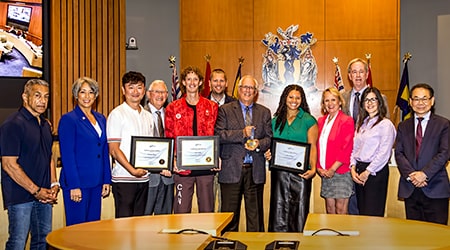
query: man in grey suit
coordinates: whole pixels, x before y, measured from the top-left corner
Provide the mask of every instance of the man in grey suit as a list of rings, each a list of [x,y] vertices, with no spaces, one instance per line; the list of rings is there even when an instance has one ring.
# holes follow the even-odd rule
[[[398,196],[405,201],[406,218],[409,219],[431,222],[447,225],[448,220],[450,189],[449,178],[446,169],[446,165],[449,158],[449,120],[443,117],[437,115],[433,113],[434,99],[434,90],[427,84],[422,83],[414,86],[411,90],[409,103],[414,112],[414,116],[400,123],[398,127],[395,155],[400,177]]]
[[[160,174],[152,173],[149,178],[149,188],[147,201],[144,214],[148,215],[157,214],[172,214],[172,208],[174,192],[174,181],[169,171],[165,170]],[[152,114],[155,122],[154,127],[155,129],[154,134],[155,136],[164,137],[164,108],[168,95],[167,87],[164,81],[160,80],[155,80],[150,85],[147,92],[148,104],[143,107]]]
[[[224,231],[238,231],[239,226],[241,202],[243,195],[245,204],[247,231],[264,232],[263,197],[263,192],[266,173],[264,152],[269,149],[272,135],[270,110],[267,108],[254,102],[256,98],[258,89],[258,83],[254,77],[247,75],[240,80],[238,87],[238,94],[239,100],[221,106],[220,105],[214,133],[220,137],[221,150],[220,154],[222,161],[222,168],[219,174],[219,182],[221,186],[222,212],[234,212],[234,217]]]

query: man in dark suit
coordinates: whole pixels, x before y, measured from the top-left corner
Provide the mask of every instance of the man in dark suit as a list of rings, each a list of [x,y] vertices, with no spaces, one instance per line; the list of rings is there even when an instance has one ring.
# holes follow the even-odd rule
[[[226,74],[223,69],[217,68],[212,71],[210,77],[210,88],[211,90],[208,99],[209,99],[215,102],[220,106],[222,105],[236,100],[234,97],[230,96],[226,93],[228,83]],[[218,174],[216,174],[214,178],[214,201],[218,200],[217,208],[216,212],[221,212],[220,184],[218,182]]]
[[[144,213],[145,215],[172,214],[172,209],[174,194],[174,182],[173,178],[168,170],[164,170],[164,175],[156,173],[151,173],[149,177],[149,188],[146,206]],[[159,137],[164,137],[164,119],[165,117],[164,106],[168,97],[168,90],[164,81],[160,80],[154,80],[150,85],[147,92],[148,104],[144,106],[144,109],[150,112],[153,116],[153,120],[155,121],[154,128],[154,136]]]
[[[264,152],[269,149],[272,135],[270,110],[267,108],[254,102],[257,95],[258,87],[258,83],[254,77],[247,75],[240,80],[238,92],[239,100],[220,106],[215,128],[215,134],[220,137],[221,150],[222,168],[219,174],[219,182],[221,186],[222,212],[233,212],[234,216],[230,224],[226,227],[224,231],[238,231],[239,225],[241,202],[243,195],[245,204],[247,231],[264,231],[263,201],[263,192],[266,174]]]
[[[405,202],[406,218],[409,219],[438,223],[446,225],[448,221],[448,211],[450,192],[449,179],[446,169],[446,165],[449,158],[449,120],[443,117],[437,115],[433,113],[434,97],[434,90],[427,84],[422,83],[414,86],[411,90],[409,103],[414,112],[414,117],[406,120],[399,124],[396,142],[395,156],[399,171],[401,175],[400,178],[398,194],[399,198],[403,198]]]

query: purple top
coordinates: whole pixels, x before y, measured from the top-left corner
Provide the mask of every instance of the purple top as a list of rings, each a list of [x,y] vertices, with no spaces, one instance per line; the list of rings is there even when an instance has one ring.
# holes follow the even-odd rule
[[[358,132],[355,133],[354,141],[354,145],[350,161],[350,165],[356,165],[356,161],[365,162],[370,163],[367,169],[373,176],[384,167],[389,160],[391,155],[392,149],[396,135],[396,130],[394,125],[389,119],[385,118],[379,123],[373,127],[373,125],[378,118],[378,116],[373,118],[367,117]]]

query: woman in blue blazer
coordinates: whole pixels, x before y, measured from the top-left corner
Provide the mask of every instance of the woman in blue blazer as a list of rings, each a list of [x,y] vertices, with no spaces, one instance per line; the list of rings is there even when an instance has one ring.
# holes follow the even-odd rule
[[[72,87],[72,93],[78,103],[72,112],[67,113],[61,117],[58,128],[62,166],[60,181],[63,192],[64,203],[66,218],[66,226],[100,219],[102,197],[106,197],[110,193],[111,173],[106,132],[106,118],[101,114],[93,110],[92,107],[98,95],[99,88],[96,81],[87,77],[83,77],[75,81]]]

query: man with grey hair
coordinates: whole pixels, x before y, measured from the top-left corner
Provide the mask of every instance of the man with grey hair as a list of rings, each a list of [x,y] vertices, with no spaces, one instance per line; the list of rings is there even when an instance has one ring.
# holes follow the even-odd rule
[[[258,81],[252,76],[246,75],[241,78],[238,87],[238,101],[230,102],[219,107],[218,117],[216,121],[215,130],[215,135],[218,135],[220,139],[220,156],[222,160],[222,168],[219,174],[219,182],[221,186],[222,212],[233,212],[234,216],[224,231],[238,231],[239,226],[241,202],[243,195],[245,204],[247,231],[264,232],[263,197],[264,186],[266,173],[264,152],[268,150],[270,146],[272,134],[271,115],[269,109],[255,102],[258,91]],[[246,142],[251,140],[251,144]]]
[[[49,98],[49,84],[43,80],[37,79],[30,79],[25,85],[22,96],[23,104],[21,108],[6,119],[0,129],[0,142],[2,162],[2,190],[4,206],[8,211],[8,220],[9,224],[8,231],[9,235],[5,249],[25,249],[27,237],[31,233],[30,249],[46,249],[46,236],[51,231],[52,223],[52,204],[56,204],[59,187],[56,177],[55,165],[52,159],[52,147],[53,139],[50,124],[43,115],[47,109]]]
[[[163,170],[164,174],[152,173],[149,178],[149,188],[146,206],[144,214],[149,215],[168,214],[172,213],[172,209],[174,192],[174,181],[169,170]],[[165,137],[164,132],[164,121],[165,113],[164,106],[166,103],[168,96],[168,90],[164,81],[160,80],[154,80],[150,85],[146,94],[147,95],[148,103],[143,107],[153,115],[154,125],[154,136],[161,137]]]

